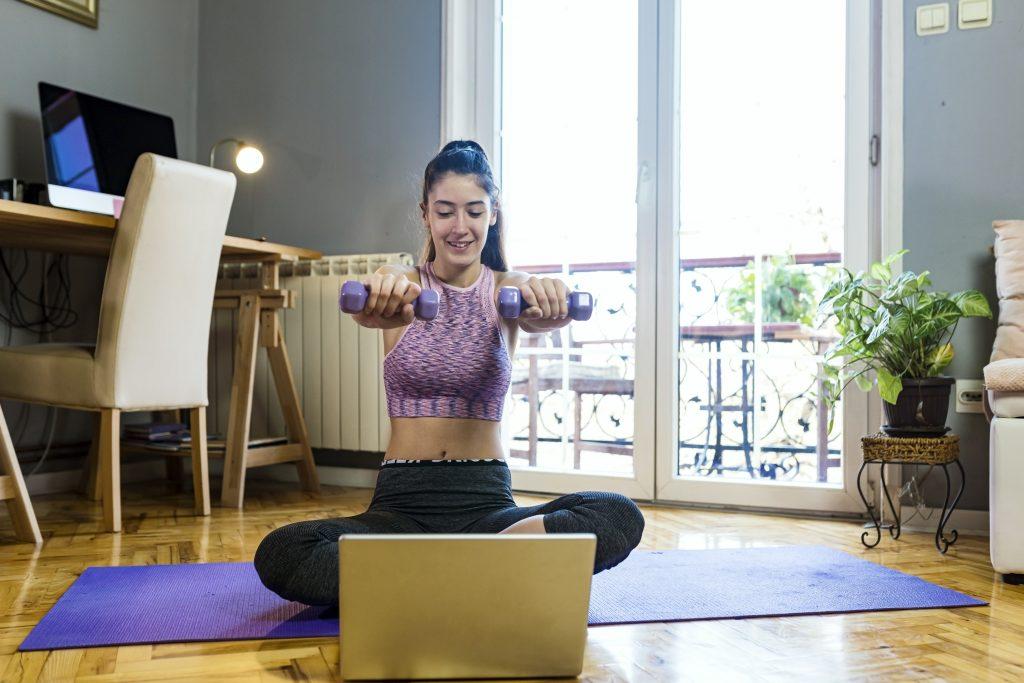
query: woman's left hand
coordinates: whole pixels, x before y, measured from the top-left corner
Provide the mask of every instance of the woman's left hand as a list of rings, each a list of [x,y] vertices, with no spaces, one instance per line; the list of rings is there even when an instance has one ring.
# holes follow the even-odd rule
[[[522,317],[533,320],[548,319],[556,320],[566,318],[568,314],[568,305],[567,301],[569,290],[565,283],[555,278],[539,278],[532,276],[526,282],[518,286],[522,299],[530,306],[522,312]]]

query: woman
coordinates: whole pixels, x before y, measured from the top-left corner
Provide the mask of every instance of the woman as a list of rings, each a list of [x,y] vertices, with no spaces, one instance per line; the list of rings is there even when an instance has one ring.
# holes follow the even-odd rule
[[[568,325],[565,283],[508,271],[504,254],[502,219],[497,188],[484,150],[473,141],[452,141],[425,168],[421,208],[426,233],[422,267],[385,266],[363,280],[371,288],[365,309],[352,317],[363,326],[384,330],[384,379],[392,431],[368,511],[353,516],[296,523],[279,528],[265,538],[255,554],[255,566],[264,585],[287,599],[315,605],[338,603],[338,537],[344,533],[595,533],[597,540],[594,573],[617,565],[639,544],[645,523],[639,508],[624,495],[604,492],[576,492],[541,505],[517,507],[510,492],[511,476],[500,441],[501,418],[519,331],[542,332]],[[516,286],[529,306],[517,321],[497,317],[497,293],[502,286]],[[424,288],[436,289],[441,300],[438,316],[432,321],[414,320],[413,303]]]

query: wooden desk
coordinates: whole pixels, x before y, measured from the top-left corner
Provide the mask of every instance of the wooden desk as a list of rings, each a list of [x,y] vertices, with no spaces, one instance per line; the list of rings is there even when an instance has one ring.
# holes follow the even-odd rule
[[[222,260],[256,262],[261,264],[261,285],[260,289],[216,291],[214,303],[215,308],[238,309],[238,320],[221,500],[222,504],[240,508],[243,503],[245,472],[248,468],[288,462],[296,463],[303,489],[315,491],[320,488],[289,362],[278,310],[293,307],[294,294],[279,286],[278,263],[285,260],[322,258],[321,251],[226,235],[223,242]],[[114,217],[4,200],[0,200],[0,246],[80,255],[105,256],[109,253],[117,223]],[[250,446],[249,439],[256,358],[260,347],[266,349],[288,432],[288,443],[270,446]],[[99,497],[93,471],[89,493],[95,500]]]
[[[106,256],[109,252],[117,220],[110,216],[4,200],[0,200],[0,246],[62,253]],[[265,258],[280,260],[322,258],[322,253],[318,251],[252,239],[226,235],[223,243],[222,258],[229,260],[259,261]]]

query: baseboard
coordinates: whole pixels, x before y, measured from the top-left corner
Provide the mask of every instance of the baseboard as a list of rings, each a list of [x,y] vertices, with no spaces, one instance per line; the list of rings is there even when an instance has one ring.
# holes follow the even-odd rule
[[[79,490],[86,475],[85,470],[85,462],[83,458],[79,467],[25,476],[25,482],[30,496],[37,496],[75,491]],[[134,483],[166,478],[166,470],[164,460],[160,459],[139,459],[123,460],[121,467],[121,477],[122,483]]]
[[[990,519],[988,510],[955,510],[946,525],[946,531],[956,530],[961,534],[988,536]],[[903,524],[903,529],[908,531],[934,533],[941,513],[941,509],[933,508],[924,508],[923,513],[928,519],[918,515]],[[912,507],[903,506],[903,517],[909,517],[912,513]]]

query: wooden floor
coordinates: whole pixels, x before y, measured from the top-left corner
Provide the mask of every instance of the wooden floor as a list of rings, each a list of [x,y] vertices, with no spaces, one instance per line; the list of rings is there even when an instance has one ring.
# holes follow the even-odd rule
[[[803,544],[828,545],[990,601],[990,607],[594,627],[590,629],[582,681],[780,680],[823,681],[860,680],[1024,680],[1024,587],[1005,586],[990,568],[986,538],[965,537],[944,556],[937,554],[930,535],[906,533],[898,542],[885,538],[877,550],[862,549],[859,524],[740,514],[645,507],[646,526],[642,549],[725,548]],[[253,480],[247,487],[245,512],[215,508],[211,519],[192,518],[190,494],[170,492],[164,484],[125,488],[123,534],[101,534],[101,508],[73,494],[37,498],[35,504],[46,543],[40,552],[13,542],[10,520],[0,507],[0,681],[80,680],[84,681],[193,680],[338,680],[338,645],[334,639],[284,640],[146,646],[18,653],[19,643],[73,581],[87,566],[251,560],[259,540],[273,528],[294,520],[361,513],[369,502],[370,490],[327,487],[319,498],[297,491],[295,485]],[[519,505],[541,503],[547,498],[516,495]]]

